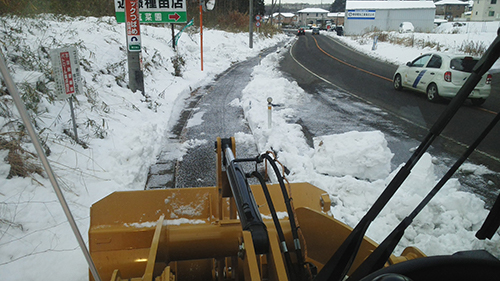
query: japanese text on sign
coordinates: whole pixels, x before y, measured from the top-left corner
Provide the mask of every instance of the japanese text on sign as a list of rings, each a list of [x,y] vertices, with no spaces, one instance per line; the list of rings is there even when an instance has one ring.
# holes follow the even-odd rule
[[[139,0],[139,7],[140,9],[145,11],[152,10],[158,11],[164,9],[172,9],[185,10],[185,0]],[[125,0],[116,0],[116,7],[119,9],[124,9],[125,7]]]
[[[63,78],[65,89],[65,94],[69,95],[75,93],[75,88],[72,71],[71,67],[70,58],[69,52],[64,52],[60,53],[61,64],[63,73]]]
[[[64,47],[66,48],[55,49],[51,50],[50,54],[53,70],[53,76],[56,83],[56,94],[58,99],[64,99],[76,94],[83,92],[79,62],[77,51],[76,47]]]
[[[141,47],[140,27],[139,18],[139,0],[126,0],[126,16],[127,38],[127,45],[129,51],[140,51]]]
[[[140,22],[147,23],[187,23],[186,0],[139,0],[138,3]],[[116,18],[118,22],[125,22],[125,4],[126,0],[115,0],[115,4]]]
[[[348,10],[347,13],[347,18],[350,19],[357,19],[370,20],[374,20],[375,18],[376,11],[374,10]]]

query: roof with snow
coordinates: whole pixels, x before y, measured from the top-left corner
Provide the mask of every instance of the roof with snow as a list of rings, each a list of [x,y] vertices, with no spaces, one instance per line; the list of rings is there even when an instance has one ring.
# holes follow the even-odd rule
[[[430,1],[346,1],[346,9],[428,9],[435,8],[434,2]]]
[[[462,5],[467,6],[471,3],[458,0],[440,0],[442,1],[435,2],[436,7],[437,6],[446,5]]]
[[[295,16],[295,14],[291,13],[281,13],[275,12],[277,13],[273,13],[273,17],[277,17],[280,13],[283,17],[287,18],[290,18]]]
[[[301,10],[296,13],[330,13],[328,12],[330,11],[319,8],[308,8]]]
[[[333,13],[328,13],[328,15],[326,16],[331,17],[344,17],[345,15],[345,13],[343,12],[335,12]]]

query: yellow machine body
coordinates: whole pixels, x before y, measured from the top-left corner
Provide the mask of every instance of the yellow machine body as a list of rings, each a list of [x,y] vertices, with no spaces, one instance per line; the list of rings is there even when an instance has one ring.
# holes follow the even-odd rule
[[[269,251],[265,254],[257,254],[254,249],[251,233],[242,229],[228,183],[221,165],[221,152],[217,151],[217,186],[209,187],[116,192],[95,203],[91,209],[91,225],[89,231],[90,252],[102,280],[157,280],[289,280],[285,266],[281,245],[264,194],[260,185],[250,187],[267,229],[269,241]],[[309,183],[293,183],[288,186],[289,194],[292,199],[296,222],[299,227],[301,249],[305,262],[320,270],[353,229],[327,214],[331,204],[328,194]],[[294,245],[286,208],[279,184],[268,186],[286,241],[287,249],[293,249]],[[353,266],[351,272],[376,248],[377,243],[365,237]],[[408,247],[401,257],[390,256],[389,264],[425,256],[417,249]],[[291,250],[292,261],[296,262],[295,256]]]

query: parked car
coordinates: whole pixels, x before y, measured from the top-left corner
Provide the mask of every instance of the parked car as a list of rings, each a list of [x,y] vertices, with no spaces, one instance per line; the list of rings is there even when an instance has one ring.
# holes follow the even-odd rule
[[[412,89],[421,92],[426,93],[428,101],[436,101],[442,98],[450,98],[454,97],[470,75],[474,66],[479,60],[479,58],[465,55],[455,55],[435,52],[422,55],[404,65],[399,66],[393,77],[393,85],[396,90],[400,90],[404,88]],[[482,105],[491,93],[491,84],[492,74],[486,74],[479,82],[469,97],[474,105]]]
[[[399,32],[401,33],[405,33],[414,32],[414,27],[412,23],[410,22],[401,22],[399,26]]]
[[[314,35],[316,35],[314,34],[319,35],[320,31],[318,27],[314,27],[312,30],[312,34]]]
[[[305,32],[304,27],[303,29],[302,27],[298,29],[297,35],[305,35]]]

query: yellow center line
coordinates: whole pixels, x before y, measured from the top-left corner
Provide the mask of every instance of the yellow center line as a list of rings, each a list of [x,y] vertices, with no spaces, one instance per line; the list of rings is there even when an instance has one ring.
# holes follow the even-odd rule
[[[476,109],[489,113],[493,114],[497,114],[498,113],[493,111],[480,107],[476,107]]]
[[[316,38],[313,37],[314,40],[318,49],[326,55],[339,62],[357,70],[359,70],[366,73],[382,79],[392,82],[392,79],[379,75],[369,71],[363,69],[348,63],[341,60],[333,56],[322,49],[319,45],[316,39]]]
[[[318,43],[316,39],[317,38],[312,37],[314,40],[318,49],[326,55],[335,60],[345,65],[355,69],[385,80],[392,82],[392,79],[379,75],[369,71],[363,69],[348,63],[337,58],[328,53],[321,48]],[[476,109],[492,114],[496,114],[498,113],[481,107],[476,107]]]

